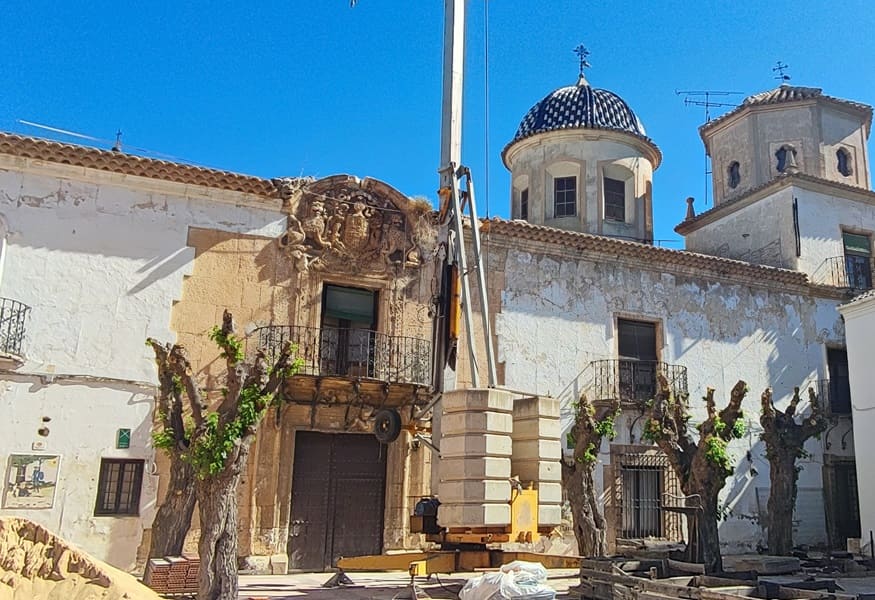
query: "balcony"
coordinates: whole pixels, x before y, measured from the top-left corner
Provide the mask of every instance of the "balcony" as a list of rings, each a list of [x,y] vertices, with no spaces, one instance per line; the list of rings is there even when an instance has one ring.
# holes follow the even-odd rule
[[[269,356],[275,356],[287,341],[297,347],[297,355],[305,362],[299,374],[314,376],[345,378],[355,380],[375,380],[388,383],[427,386],[431,385],[431,343],[427,340],[409,337],[393,336],[371,330],[322,327],[288,326],[269,326],[256,329],[251,338],[257,342],[259,348],[266,348]]]
[[[654,398],[657,388],[657,375],[661,374],[666,377],[674,395],[686,394],[688,390],[687,367],[655,361],[644,361],[620,359],[594,361],[590,364],[593,370],[592,401],[600,403],[608,402],[619,399],[622,406],[637,408],[642,408],[645,402]]]
[[[849,378],[846,376],[834,376],[829,379],[819,380],[817,383],[818,401],[825,414],[831,417],[850,417],[852,413],[851,396]]]
[[[25,326],[26,318],[31,308],[18,301],[6,298],[0,298],[0,357],[22,360],[23,355],[22,350],[22,344],[25,334]]]
[[[833,257],[824,260],[812,276],[812,281],[818,284],[827,285],[857,291],[863,291],[871,289],[873,279],[872,275],[875,265],[871,256],[848,255]]]

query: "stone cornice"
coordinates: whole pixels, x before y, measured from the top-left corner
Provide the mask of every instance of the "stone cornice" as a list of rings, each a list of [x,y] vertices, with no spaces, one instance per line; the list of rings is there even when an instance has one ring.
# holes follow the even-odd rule
[[[875,205],[875,192],[860,187],[833,181],[802,173],[795,174],[783,174],[734,198],[726,201],[690,219],[683,221],[674,228],[677,233],[685,235],[779,191],[791,187],[799,187],[811,191],[828,195],[840,195],[846,198]]]
[[[522,149],[544,143],[560,142],[565,139],[574,140],[586,139],[591,140],[605,139],[630,145],[638,149],[652,163],[654,172],[660,166],[662,159],[662,152],[650,138],[623,131],[608,128],[586,127],[578,127],[550,131],[535,134],[510,142],[502,151],[501,155],[503,163],[507,169],[511,170],[511,162]]]

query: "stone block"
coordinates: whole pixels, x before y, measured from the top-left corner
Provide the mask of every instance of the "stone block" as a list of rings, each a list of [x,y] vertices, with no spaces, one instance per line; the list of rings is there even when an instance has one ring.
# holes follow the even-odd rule
[[[512,474],[518,477],[524,484],[528,482],[561,482],[561,465],[559,461],[541,460],[536,459],[522,460],[513,459],[512,464]]]
[[[285,575],[288,571],[288,556],[285,554],[275,554],[270,556],[270,573],[273,575]]]
[[[251,555],[247,556],[241,557],[238,560],[239,570],[252,574],[267,574],[271,573],[270,562],[270,557],[261,555]]]
[[[470,411],[487,411],[509,413],[513,413],[514,399],[514,394],[499,390],[469,388],[444,392],[441,401],[444,412],[448,413]]]
[[[466,481],[451,481],[439,483],[438,496],[442,504],[499,503],[509,503],[511,496],[511,486],[509,480],[470,480]]]
[[[561,445],[558,440],[538,439],[533,440],[513,440],[512,454],[513,460],[553,460],[557,461],[561,459],[562,453]]]
[[[483,479],[508,479],[511,475],[511,462],[510,458],[488,457],[480,457],[476,458],[442,458],[439,465],[440,481],[474,480]]]
[[[443,430],[440,442],[441,458],[489,456],[511,457],[513,447],[511,437],[507,435],[492,434],[448,435]]]
[[[560,440],[561,432],[561,424],[559,419],[542,417],[543,418],[521,419],[513,421],[513,440],[544,439]]]
[[[520,398],[514,401],[513,406],[514,419],[522,419],[543,417],[556,418],[560,418],[560,400],[546,396],[537,396],[531,397]]]
[[[514,429],[514,422],[511,414],[488,411],[479,412],[459,412],[444,414],[441,419],[441,432],[445,435],[479,433],[489,433],[510,434]]]
[[[551,482],[540,482],[537,487],[538,491],[538,501],[540,505],[554,504],[558,505],[562,503],[562,487],[561,483]]]
[[[440,504],[438,511],[438,524],[445,527],[478,527],[505,526],[510,524],[511,510],[509,504],[495,504],[484,503],[480,504]]]
[[[562,513],[560,505],[539,505],[538,514],[538,522],[540,527],[547,526],[553,526],[561,524],[562,520]]]

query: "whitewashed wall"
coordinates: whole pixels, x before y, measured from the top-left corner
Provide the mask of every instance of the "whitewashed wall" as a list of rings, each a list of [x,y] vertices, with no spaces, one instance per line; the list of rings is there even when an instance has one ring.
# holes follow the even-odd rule
[[[870,532],[875,531],[875,469],[871,469],[871,458],[875,453],[875,378],[872,367],[873,345],[875,338],[875,295],[844,306],[840,310],[845,319],[849,368],[849,376],[851,389],[855,452],[862,459],[857,462],[857,480],[862,538],[863,544],[868,544]]]
[[[601,259],[567,259],[509,248],[504,273],[506,280],[501,296],[501,310],[496,319],[498,361],[504,361],[507,387],[562,398],[565,408],[589,387],[589,361],[616,358],[615,317],[657,320],[663,333],[661,361],[687,366],[694,424],[706,416],[701,398],[708,386],[714,386],[719,404],[725,405],[730,389],[739,378],[747,382],[751,390],[744,403],[750,435],[729,445],[737,466],[736,475],[725,486],[722,501],[731,514],[721,525],[721,538],[729,551],[751,551],[763,537],[757,518],[757,488],[761,488],[761,504],[767,496],[769,466],[758,434],[760,392],[770,385],[780,407],[788,401],[794,386],[806,387],[826,377],[825,343],[843,343],[843,326],[835,310],[836,302],[795,295],[772,289],[671,273],[671,267],[654,265],[652,271],[623,265],[606,256]],[[821,489],[822,443],[813,439],[805,448],[814,456],[803,463],[796,517],[805,520],[796,537],[799,543],[826,543],[824,511]],[[617,443],[628,443],[628,423],[621,422]],[[606,464],[610,459],[606,444],[599,459]],[[564,429],[570,425],[570,411],[565,411]],[[641,420],[634,433],[640,439]],[[753,463],[745,458],[750,450]]]
[[[61,454],[59,482],[53,508],[37,510],[3,509],[2,514],[15,514],[38,521],[102,559],[123,568],[132,568],[143,529],[151,524],[156,502],[156,479],[148,474],[153,456],[149,433],[153,395],[147,385],[156,381],[153,357],[143,341],[149,336],[170,341],[176,339],[170,328],[171,307],[180,296],[183,277],[190,272],[194,252],[186,244],[189,226],[276,237],[285,230],[285,218],[271,202],[242,194],[0,156],[0,213],[8,225],[7,246],[0,295],[16,299],[32,307],[23,351],[28,361],[13,374],[0,375],[0,458],[5,473],[9,453],[31,453],[33,442],[45,441],[47,454]],[[147,459],[138,518],[93,516],[100,458],[125,457]],[[133,433],[130,450],[115,450],[116,430],[129,427]],[[84,375],[101,378],[89,384],[79,379],[65,380],[61,375]],[[48,438],[37,435],[43,417],[50,417]],[[130,380],[146,384],[128,384],[118,380]]]

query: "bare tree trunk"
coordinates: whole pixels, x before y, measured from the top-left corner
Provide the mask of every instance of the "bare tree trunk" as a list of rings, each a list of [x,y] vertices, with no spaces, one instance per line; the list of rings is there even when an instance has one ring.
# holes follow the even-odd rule
[[[191,464],[181,459],[177,453],[172,453],[170,457],[169,479],[167,491],[163,502],[157,512],[152,525],[152,532],[148,557],[152,558],[167,556],[178,556],[182,554],[184,542],[190,527],[196,499],[194,479],[194,469]]]
[[[702,502],[704,510],[699,516],[699,531],[701,546],[701,554],[706,573],[722,573],[722,557],[719,536],[718,513],[718,490],[708,493],[703,490]]]
[[[768,510],[768,529],[767,540],[769,553],[779,555],[789,555],[793,547],[793,524],[792,520],[797,494],[796,450],[784,450],[770,455],[770,475],[771,487],[767,506]]]
[[[562,469],[563,486],[566,492],[572,512],[573,528],[577,542],[579,555],[586,557],[601,557],[607,553],[606,542],[606,523],[598,507],[595,486],[592,475],[592,470],[582,465],[571,467],[563,462]]]
[[[238,521],[237,490],[240,479],[240,470],[229,469],[225,474],[197,481],[197,496],[201,528],[198,548],[200,560],[198,600],[238,600],[237,551]]]

